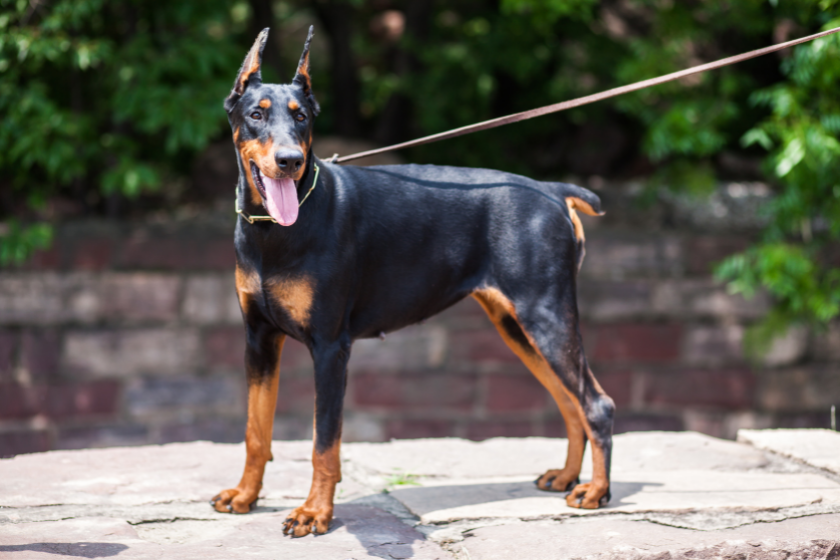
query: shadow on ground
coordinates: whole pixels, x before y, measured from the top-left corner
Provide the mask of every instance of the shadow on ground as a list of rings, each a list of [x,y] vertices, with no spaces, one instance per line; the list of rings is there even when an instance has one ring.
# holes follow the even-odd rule
[[[92,542],[64,543],[55,543],[43,542],[41,543],[36,543],[17,545],[0,545],[0,553],[13,552],[38,552],[52,554],[59,556],[64,556],[86,558],[103,558],[116,556],[129,548],[127,545],[114,543]]]
[[[429,512],[482,504],[526,498],[551,498],[555,499],[564,497],[565,493],[544,491],[537,489],[533,482],[512,482],[506,483],[475,484],[403,488],[390,492],[395,498],[404,503],[417,515],[423,515]],[[612,482],[611,488],[612,497],[606,509],[632,504],[628,499],[639,492],[645,487],[663,486],[657,483],[621,482]],[[565,513],[574,511],[569,508]]]

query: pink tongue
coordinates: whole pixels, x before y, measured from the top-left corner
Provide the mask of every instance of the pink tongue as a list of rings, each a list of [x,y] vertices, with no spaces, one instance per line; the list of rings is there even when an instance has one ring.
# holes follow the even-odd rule
[[[297,199],[297,195],[293,179],[273,179],[261,174],[261,178],[267,194],[266,206],[270,215],[280,224],[286,226],[292,225],[297,220],[299,204]]]

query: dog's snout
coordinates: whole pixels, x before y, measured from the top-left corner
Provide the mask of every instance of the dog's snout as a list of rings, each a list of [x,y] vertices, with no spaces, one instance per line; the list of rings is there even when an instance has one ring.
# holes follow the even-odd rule
[[[300,170],[304,162],[304,155],[300,150],[290,149],[280,149],[275,154],[275,159],[279,168],[283,171],[291,173],[294,173]]]

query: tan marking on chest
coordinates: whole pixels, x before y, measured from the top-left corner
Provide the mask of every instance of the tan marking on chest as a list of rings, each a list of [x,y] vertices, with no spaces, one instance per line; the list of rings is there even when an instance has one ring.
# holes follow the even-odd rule
[[[260,281],[259,277],[255,272],[245,270],[237,266],[235,270],[235,280],[237,293],[239,300],[240,306],[243,312],[247,313],[248,306],[253,299],[261,290]]]
[[[274,278],[267,281],[267,291],[271,296],[273,301],[287,312],[293,320],[304,327],[308,326],[314,295],[314,283],[308,276],[297,278]]]

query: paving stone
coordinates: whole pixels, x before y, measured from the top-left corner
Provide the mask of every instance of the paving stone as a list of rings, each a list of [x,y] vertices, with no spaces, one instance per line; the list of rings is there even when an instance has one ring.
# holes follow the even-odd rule
[[[833,544],[827,537],[840,535],[840,515],[836,514],[787,520],[769,525],[755,525],[713,532],[701,532],[665,526],[654,523],[616,519],[601,519],[544,521],[483,527],[462,533],[467,539],[448,547],[454,551],[466,551],[470,558],[485,560],[509,560],[513,558],[564,559],[570,558],[615,559],[667,558],[673,560],[686,558],[747,559],[753,560],[782,558],[824,560]],[[810,550],[815,553],[812,557],[801,554]],[[815,545],[813,541],[823,541]]]
[[[91,558],[118,557],[132,560],[170,558],[189,560],[244,558],[297,560],[318,558],[353,559],[410,558],[419,560],[452,559],[451,555],[394,516],[370,506],[344,505],[336,508],[338,518],[327,535],[293,539],[283,536],[281,529],[287,511],[245,516],[218,515],[227,519],[210,522],[202,520],[171,520],[133,525],[121,520],[97,517],[79,518],[63,521],[6,525],[0,536],[0,556],[24,560],[54,559],[58,556]]]
[[[206,503],[210,496],[238,481],[244,461],[244,445],[201,442],[142,447],[37,453],[0,461],[0,557],[29,560],[60,556],[140,558],[283,558],[302,559],[395,558],[481,560],[519,558],[551,559],[582,558],[602,559],[715,558],[835,560],[840,551],[840,482],[832,475],[742,443],[719,440],[698,434],[657,432],[616,435],[611,506],[598,511],[583,511],[567,507],[562,495],[537,491],[531,482],[543,469],[561,465],[565,441],[543,438],[493,439],[478,443],[455,438],[346,444],[342,448],[343,481],[338,485],[335,523],[327,535],[293,540],[282,536],[281,524],[290,508],[299,505],[307,494],[311,476],[311,441],[274,442],[260,500],[251,515],[218,514]],[[587,459],[583,478],[592,470]]]
[[[808,464],[840,475],[840,433],[825,429],[818,429],[800,430],[794,429],[750,430],[738,430],[738,441],[750,444],[760,449],[764,449],[790,457]]]
[[[497,439],[468,445],[457,439],[391,443],[400,452],[391,458],[390,452],[376,444],[354,444],[371,447],[354,460],[380,472],[403,472],[415,475],[418,486],[395,489],[391,493],[425,523],[438,524],[467,519],[488,519],[560,517],[610,513],[631,514],[650,512],[673,512],[690,507],[716,513],[710,517],[679,519],[683,526],[698,528],[718,528],[751,522],[750,512],[791,508],[827,512],[840,511],[840,484],[815,474],[770,472],[766,469],[767,461],[762,453],[749,447],[696,434],[621,434],[615,437],[611,503],[604,510],[580,510],[567,507],[563,495],[539,491],[532,484],[533,479],[547,469],[561,467],[563,450],[554,439],[532,438],[513,440]],[[743,507],[744,515],[723,519],[718,513]],[[588,454],[583,469],[584,479],[591,471]]]

